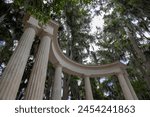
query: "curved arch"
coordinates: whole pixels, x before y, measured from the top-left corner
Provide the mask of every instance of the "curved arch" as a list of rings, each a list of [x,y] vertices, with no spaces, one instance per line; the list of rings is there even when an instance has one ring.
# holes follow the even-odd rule
[[[55,35],[54,33],[54,36],[52,40],[52,43],[50,51],[50,60],[54,66],[58,64],[62,65],[63,69],[63,71],[64,71],[69,74],[80,76],[82,77],[83,76],[97,77],[98,76],[105,76],[107,75],[120,73],[122,71],[122,67],[124,69],[126,66],[118,61],[115,62],[110,64],[102,65],[85,65],[77,63],[66,57],[62,52],[59,46],[57,38],[57,31],[54,31]]]

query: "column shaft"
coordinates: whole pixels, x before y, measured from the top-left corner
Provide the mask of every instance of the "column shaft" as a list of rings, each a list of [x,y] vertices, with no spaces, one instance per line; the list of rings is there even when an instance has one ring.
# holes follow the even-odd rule
[[[42,100],[43,98],[44,89],[45,85],[46,76],[48,60],[49,56],[50,44],[51,40],[49,36],[44,36],[41,40],[38,51],[36,56],[35,61],[31,74],[27,88],[25,96],[25,99],[30,100]]]
[[[128,86],[135,100],[138,100],[138,98],[132,86],[128,77],[128,74],[125,70],[124,74],[125,72],[124,76]]]
[[[62,89],[61,81],[62,67],[61,65],[57,65],[55,71],[55,76],[53,88],[52,95],[52,100],[61,100],[61,87]]]
[[[91,87],[90,78],[89,77],[85,77],[84,79],[85,85],[85,90],[86,96],[86,100],[93,100],[93,96]]]
[[[11,57],[7,65],[5,70],[4,71],[2,78],[0,82],[0,99],[15,99],[19,88],[20,84],[24,71],[26,65],[30,52],[31,47],[34,40],[34,39],[36,32],[34,28],[30,27],[29,27],[27,28],[26,28],[23,34],[15,51]]]
[[[134,98],[131,91],[130,90],[130,89],[123,74],[124,73],[120,73],[119,72],[118,77],[120,84],[121,87],[126,100],[134,100]]]

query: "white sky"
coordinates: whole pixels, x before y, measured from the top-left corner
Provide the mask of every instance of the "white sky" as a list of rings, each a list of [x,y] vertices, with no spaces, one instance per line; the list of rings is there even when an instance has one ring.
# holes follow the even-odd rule
[[[97,29],[96,27],[101,28],[99,30],[103,31],[101,30],[103,30],[104,22],[103,17],[104,15],[103,14],[100,16],[95,16],[92,20],[91,25],[90,23],[91,29],[91,34],[92,34],[96,33]],[[93,45],[94,48],[94,50],[93,49],[92,47],[90,47],[90,51],[91,49],[92,51],[96,50],[99,48],[97,47],[96,46],[93,42],[93,44],[90,45]]]
[[[96,30],[96,27],[100,27],[102,30],[103,28],[104,23],[103,16],[95,16],[92,20],[91,24],[90,24],[92,29],[91,32],[92,34],[96,32],[97,28]]]
[[[11,3],[15,0],[5,0],[5,3]]]
[[[95,34],[97,30],[96,26],[97,27],[101,29],[99,30],[103,30],[104,20],[103,19],[103,15],[101,16],[94,16],[92,20],[90,25],[91,27],[91,34]],[[90,46],[90,51],[94,51],[98,50],[99,47],[94,44],[96,43],[91,43]],[[85,60],[87,61],[87,62],[83,64],[87,64],[91,62],[91,59],[89,55]]]

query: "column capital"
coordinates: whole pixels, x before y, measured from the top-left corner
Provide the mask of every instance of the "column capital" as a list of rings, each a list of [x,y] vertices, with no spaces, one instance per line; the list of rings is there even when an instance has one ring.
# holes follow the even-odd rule
[[[40,35],[41,36],[48,36],[52,38],[57,35],[59,24],[51,20],[50,19],[49,23],[46,24],[42,26],[42,31]]]
[[[26,15],[24,18],[25,29],[29,27],[32,27],[36,32],[37,34],[39,32],[41,28],[39,24],[39,21],[32,16]]]
[[[56,22],[52,20],[50,20],[48,24],[50,26],[54,27],[56,33],[57,33],[59,26],[60,25]]]
[[[40,38],[41,37],[47,36],[53,38],[54,32],[54,27],[50,26],[47,24],[42,26],[42,30],[40,34]]]

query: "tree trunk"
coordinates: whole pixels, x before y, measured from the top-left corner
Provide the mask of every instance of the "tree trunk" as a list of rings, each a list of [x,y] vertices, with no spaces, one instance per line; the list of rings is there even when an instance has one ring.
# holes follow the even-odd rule
[[[127,27],[126,26],[125,30],[128,36],[131,43],[132,44],[134,49],[136,53],[135,56],[137,56],[138,60],[138,62],[139,62],[143,65],[141,66],[140,67],[142,71],[140,72],[142,72],[146,82],[147,82],[149,88],[150,86],[150,71],[149,73],[150,66],[150,62],[148,61],[147,60],[145,56],[143,50],[142,52],[140,48],[139,48],[137,43],[135,39],[136,37],[131,33]]]

